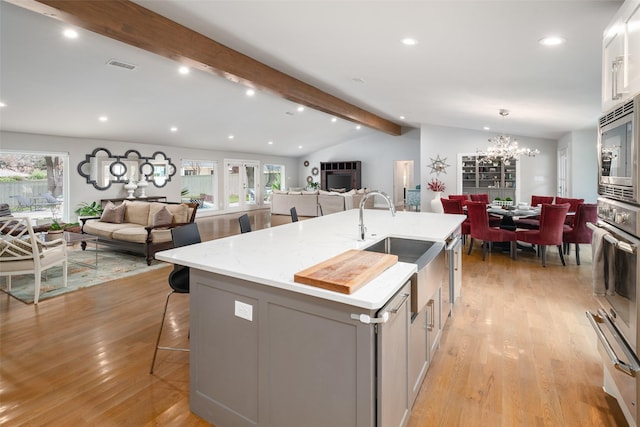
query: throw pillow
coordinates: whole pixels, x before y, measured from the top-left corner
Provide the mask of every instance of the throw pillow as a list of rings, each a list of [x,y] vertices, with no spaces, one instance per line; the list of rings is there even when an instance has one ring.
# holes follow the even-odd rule
[[[343,193],[346,192],[346,188],[329,188],[330,191],[333,192]]]
[[[123,222],[125,211],[125,204],[123,203],[117,206],[111,202],[108,202],[104,208],[103,213],[100,220],[101,222],[105,222],[119,224]]]
[[[166,207],[163,207],[153,215],[152,226],[162,225],[166,225],[171,224],[173,220],[173,216]]]
[[[33,248],[31,245],[29,240],[13,239],[9,241],[0,240],[0,258],[12,258],[26,256],[31,256],[33,252]],[[43,256],[43,251],[42,246],[39,241],[36,241],[41,259]]]

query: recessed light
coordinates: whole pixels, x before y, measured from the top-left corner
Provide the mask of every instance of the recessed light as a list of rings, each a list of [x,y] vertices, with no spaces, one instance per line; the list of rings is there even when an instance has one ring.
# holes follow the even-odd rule
[[[401,116],[399,117],[401,120],[405,120],[405,116]]]
[[[551,37],[546,37],[539,40],[539,43],[544,46],[555,46],[560,45],[566,43],[566,39],[562,37],[556,36],[549,36]]]
[[[178,130],[178,128],[174,126],[170,128],[170,131],[173,132],[177,132]]]
[[[179,66],[178,72],[183,75],[185,75],[189,74],[190,70],[189,67],[185,66],[181,66],[180,68]]]
[[[489,128],[491,127],[485,126],[484,125],[483,130],[488,131],[491,129]]]
[[[233,136],[232,134],[228,136],[228,139],[234,139],[234,134]]]
[[[0,102],[0,108],[5,107],[6,107],[6,103],[2,102]]]
[[[270,145],[273,145],[273,141],[268,141],[269,146]]]
[[[360,130],[361,129],[361,125],[357,125],[356,128],[356,130]]]
[[[304,107],[302,106],[298,106],[297,110],[298,112],[302,112],[304,111]]]
[[[63,30],[63,34],[66,38],[73,39],[78,38],[78,34],[76,30],[70,28]]]
[[[303,147],[304,146],[300,145],[299,144],[298,149],[302,149]]]
[[[253,89],[247,89],[246,94],[247,96],[251,96],[250,97],[255,95],[255,90]]]
[[[336,122],[337,120],[337,118],[336,117],[332,117],[331,120],[331,122]]]
[[[106,116],[101,116],[97,119],[101,122],[106,122],[108,121],[108,117]]]
[[[416,39],[410,38],[409,37],[407,38],[402,39],[402,43],[405,45],[410,46],[416,45],[418,43]]]

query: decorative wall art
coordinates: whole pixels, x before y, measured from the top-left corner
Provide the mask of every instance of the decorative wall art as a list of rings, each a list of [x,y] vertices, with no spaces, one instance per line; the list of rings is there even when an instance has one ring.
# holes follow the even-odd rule
[[[441,159],[439,155],[437,155],[436,159],[430,158],[431,160],[431,164],[429,165],[431,169],[431,174],[436,173],[437,177],[440,173],[445,173],[446,175],[446,168],[450,166],[450,165],[446,163],[447,158]]]
[[[87,154],[84,160],[78,164],[77,170],[80,175],[85,178],[87,183],[92,185],[99,190],[106,190],[114,183],[126,184],[132,182],[147,181],[158,187],[163,187],[176,173],[177,169],[164,152],[156,151],[150,156],[143,156],[136,150],[128,150],[122,155],[113,155],[107,148],[96,148],[91,154]]]

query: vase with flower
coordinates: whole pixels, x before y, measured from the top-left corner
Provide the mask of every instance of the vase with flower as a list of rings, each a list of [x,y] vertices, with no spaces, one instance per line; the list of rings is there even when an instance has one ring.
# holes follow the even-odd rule
[[[440,201],[442,193],[446,189],[444,182],[443,182],[436,178],[434,178],[427,183],[429,189],[434,192],[434,197],[431,201],[431,212],[442,213],[444,212],[441,201]]]

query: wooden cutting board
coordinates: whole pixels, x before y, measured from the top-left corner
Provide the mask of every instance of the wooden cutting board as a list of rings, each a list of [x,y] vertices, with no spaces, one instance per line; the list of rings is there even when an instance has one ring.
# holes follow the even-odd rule
[[[294,282],[315,286],[342,293],[350,294],[380,274],[388,268],[397,263],[398,259],[396,255],[385,254],[352,249],[306,269],[294,274]]]

